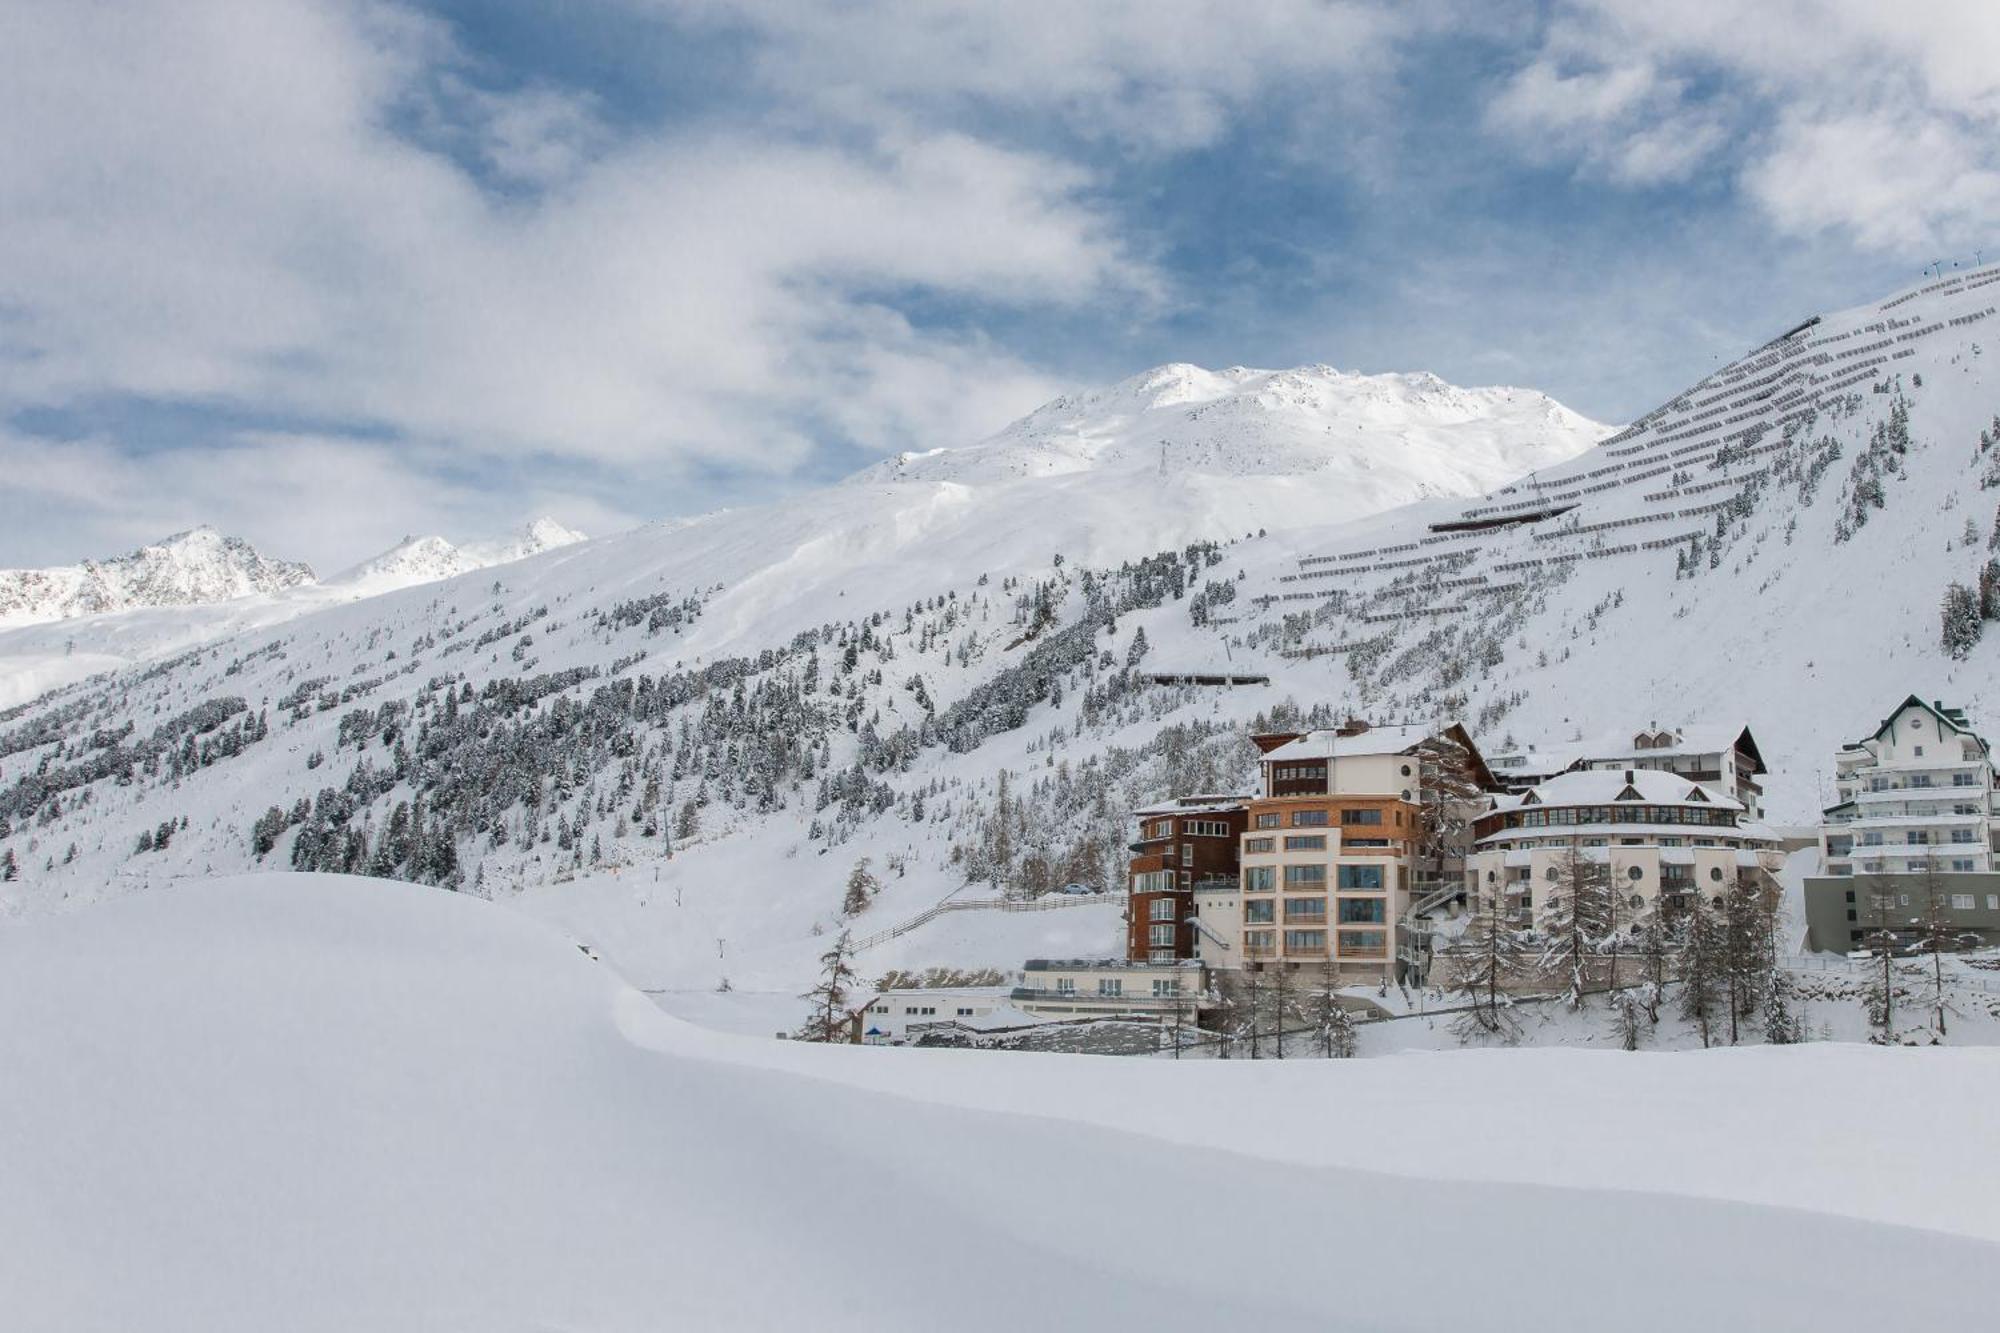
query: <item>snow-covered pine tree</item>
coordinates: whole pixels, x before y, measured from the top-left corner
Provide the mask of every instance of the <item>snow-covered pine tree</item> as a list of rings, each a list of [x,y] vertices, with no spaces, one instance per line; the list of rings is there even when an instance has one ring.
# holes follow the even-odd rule
[[[864,857],[857,860],[847,879],[842,910],[844,915],[851,918],[859,915],[871,905],[880,888],[880,882],[872,873],[869,858]]]
[[[811,1015],[795,1035],[796,1039],[825,1043],[844,1043],[850,1041],[850,989],[857,977],[852,961],[850,932],[842,930],[832,945],[821,957],[821,977],[814,987],[800,997],[812,1003]]]
[[[1941,606],[1941,645],[1948,655],[1956,659],[1967,658],[1980,639],[1983,629],[1980,603],[1972,589],[1961,583],[1953,582],[1947,588]]]
[[[0,854],[0,882],[13,882],[18,880],[20,875],[19,866],[14,850],[10,847],[5,850],[4,854]]]
[[[1597,862],[1572,844],[1550,868],[1546,899],[1537,924],[1541,947],[1536,969],[1542,978],[1563,988],[1564,1003],[1573,1011],[1581,1007],[1588,988],[1590,959],[1612,929],[1611,884],[1608,863]]]
[[[1312,995],[1316,1035],[1324,1058],[1349,1058],[1355,1054],[1356,1034],[1352,1017],[1340,1001],[1338,966],[1330,954],[1322,967],[1319,983]]]
[[[1929,955],[1929,981],[1924,998],[1927,1006],[1931,1008],[1939,1039],[1948,1035],[1947,1015],[1952,1008],[1943,973],[1943,955],[1957,947],[1960,934],[1951,921],[1949,913],[1949,886],[1934,852],[1925,855],[1917,865],[1916,885],[1921,896],[1922,913],[1917,919],[1918,937],[1914,945]]]

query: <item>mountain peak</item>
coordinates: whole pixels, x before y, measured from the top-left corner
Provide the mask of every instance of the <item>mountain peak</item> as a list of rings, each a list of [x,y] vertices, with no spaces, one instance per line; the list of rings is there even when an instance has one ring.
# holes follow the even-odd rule
[[[117,611],[208,604],[256,594],[271,594],[314,583],[316,577],[306,564],[267,558],[248,542],[204,524],[177,533],[119,556],[51,568],[0,570],[0,625],[25,625]]]

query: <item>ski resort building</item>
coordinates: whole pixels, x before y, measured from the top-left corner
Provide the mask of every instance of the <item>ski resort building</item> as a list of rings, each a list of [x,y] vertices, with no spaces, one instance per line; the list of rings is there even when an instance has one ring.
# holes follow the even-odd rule
[[[1602,735],[1551,745],[1527,745],[1488,758],[1491,771],[1508,790],[1519,794],[1562,773],[1590,770],[1600,771],[1645,770],[1669,772],[1732,796],[1751,820],[1761,820],[1763,789],[1758,779],[1768,771],[1748,725],[1700,723],[1675,728],[1652,725],[1634,732]]]
[[[1141,963],[1115,959],[1056,960],[1030,959],[1024,965],[1021,985],[1012,990],[1010,1000],[1015,1007],[1037,1017],[1144,1016],[1170,1022],[1178,1020],[1192,1025],[1207,988],[1203,965],[1188,961]]]
[[[1825,810],[1820,831],[1821,874],[1807,879],[1805,888],[1810,948],[1845,950],[1861,944],[1875,931],[1915,934],[1915,916],[1927,910],[1933,892],[1955,930],[2000,942],[2000,794],[1988,743],[1971,729],[1962,710],[1912,695],[1901,702],[1869,735],[1843,747],[1835,756],[1836,803]]]
[[[1676,908],[1722,897],[1748,879],[1769,890],[1784,860],[1775,832],[1750,820],[1742,804],[1722,791],[1668,772],[1631,768],[1617,772],[1590,769],[1561,773],[1522,793],[1496,796],[1492,809],[1474,821],[1474,849],[1464,869],[1467,893],[1499,898],[1514,924],[1536,926],[1578,863],[1610,875],[1618,927],[1631,931],[1667,897]]]
[[[1247,804],[1248,826],[1242,835],[1241,890],[1235,909],[1236,965],[1326,968],[1358,981],[1378,981],[1402,974],[1399,929],[1430,897],[1456,896],[1469,821],[1494,782],[1463,727],[1377,726],[1354,720],[1338,728],[1255,737],[1262,753],[1262,793]]]
[[[1130,846],[1127,959],[1134,962],[1171,962],[1196,958],[1196,896],[1216,889],[1236,890],[1239,866],[1239,841],[1247,820],[1246,797],[1217,795],[1185,798],[1137,812],[1138,838]]]

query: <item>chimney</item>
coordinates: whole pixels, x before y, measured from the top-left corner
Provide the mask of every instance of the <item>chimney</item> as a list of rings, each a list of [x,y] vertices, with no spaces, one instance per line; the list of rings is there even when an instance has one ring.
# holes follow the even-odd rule
[[[1635,771],[1628,768],[1625,772],[1625,783],[1630,786],[1635,784]]]

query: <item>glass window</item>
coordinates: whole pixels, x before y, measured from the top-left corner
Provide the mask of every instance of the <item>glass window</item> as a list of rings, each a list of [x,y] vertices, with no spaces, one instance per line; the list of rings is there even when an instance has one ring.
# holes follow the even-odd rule
[[[1381,809],[1343,809],[1341,813],[1341,824],[1346,825],[1379,825],[1383,822]]]
[[[1386,953],[1387,937],[1385,930],[1342,930],[1340,934],[1340,950],[1343,954],[1358,955],[1381,955]]]
[[[1153,921],[1174,921],[1176,914],[1176,905],[1172,898],[1160,897],[1151,900],[1149,908],[1149,918]]]
[[[1324,827],[1328,825],[1328,816],[1325,810],[1294,810],[1292,814],[1291,822],[1293,827]]]
[[[1287,836],[1284,840],[1285,851],[1324,851],[1327,846],[1326,835],[1301,835]]]
[[[1245,890],[1249,892],[1269,892],[1275,888],[1275,868],[1270,866],[1248,867],[1243,872]]]
[[[1289,865],[1285,867],[1284,881],[1287,886],[1322,886],[1326,879],[1326,868],[1322,863],[1308,865]]]
[[[1260,829],[1278,828],[1281,821],[1280,814],[1273,812],[1259,813],[1256,817],[1256,827]]]
[[[1288,952],[1322,952],[1326,946],[1326,933],[1322,930],[1286,930],[1285,935],[1285,947]]]
[[[1099,997],[1122,997],[1122,980],[1111,978],[1099,978],[1097,986]]]
[[[1343,898],[1338,903],[1338,921],[1342,924],[1384,924],[1386,920],[1386,900],[1378,898]]]
[[[1149,946],[1153,948],[1170,948],[1174,945],[1175,928],[1172,923],[1152,925],[1149,929]]]
[[[1326,899],[1321,898],[1286,898],[1285,903],[1285,916],[1288,921],[1309,919],[1323,921],[1326,915]]]
[[[1267,900],[1246,901],[1244,905],[1244,921],[1248,924],[1272,924],[1275,920],[1275,901]]]
[[[1952,894],[1951,899],[1951,905],[1954,910],[1972,910],[1975,905],[1974,895],[1968,894]]]
[[[1383,867],[1376,865],[1354,865],[1342,864],[1338,871],[1338,888],[1343,891],[1381,891],[1384,887]]]
[[[1177,979],[1156,979],[1151,982],[1153,998],[1173,998],[1179,996],[1179,983]]]
[[[1245,840],[1244,848],[1245,854],[1264,854],[1274,851],[1275,845],[1275,839],[1268,837],[1254,837]]]

